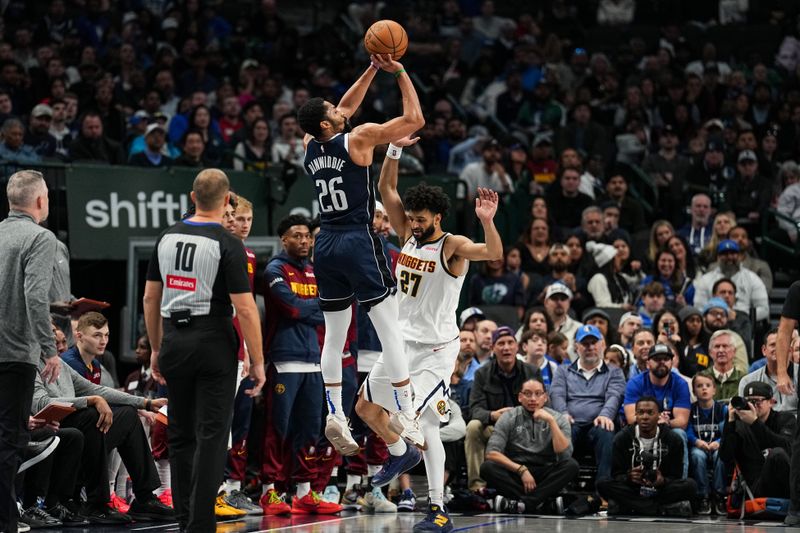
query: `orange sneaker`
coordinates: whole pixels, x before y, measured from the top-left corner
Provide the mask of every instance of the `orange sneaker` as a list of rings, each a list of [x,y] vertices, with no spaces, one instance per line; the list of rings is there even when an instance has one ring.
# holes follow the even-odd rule
[[[158,496],[158,500],[164,505],[173,508],[173,502],[171,489],[166,489],[162,494]]]
[[[301,498],[294,497],[292,501],[292,506],[291,510],[292,514],[335,514],[342,511],[343,507],[337,503],[327,502],[321,499],[319,495],[315,491],[311,491]]]
[[[280,515],[292,513],[292,509],[277,493],[274,489],[271,489],[261,497],[259,503],[263,510],[265,515]]]
[[[124,514],[128,513],[130,506],[124,499],[120,497],[114,492],[112,492],[111,499],[108,504],[110,508],[114,509],[119,512]]]

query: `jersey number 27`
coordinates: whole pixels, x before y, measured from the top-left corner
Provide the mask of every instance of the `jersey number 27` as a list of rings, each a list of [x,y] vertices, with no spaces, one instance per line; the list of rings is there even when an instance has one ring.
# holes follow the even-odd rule
[[[343,179],[340,175],[329,180],[317,179],[315,183],[319,193],[318,198],[320,209],[323,213],[328,213],[336,211],[343,211],[348,209],[348,204],[346,195],[344,191],[335,187],[343,183]]]
[[[403,293],[408,294],[413,297],[416,297],[418,292],[419,286],[422,276],[418,274],[413,274],[405,270],[401,270],[399,275],[400,289]]]

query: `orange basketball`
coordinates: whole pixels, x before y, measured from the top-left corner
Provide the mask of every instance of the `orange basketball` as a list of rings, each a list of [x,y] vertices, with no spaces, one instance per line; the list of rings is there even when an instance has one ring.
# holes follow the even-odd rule
[[[367,31],[364,38],[364,44],[367,51],[371,54],[390,54],[394,60],[400,59],[406,51],[408,44],[408,38],[405,30],[400,24],[392,20],[385,19],[375,22]]]

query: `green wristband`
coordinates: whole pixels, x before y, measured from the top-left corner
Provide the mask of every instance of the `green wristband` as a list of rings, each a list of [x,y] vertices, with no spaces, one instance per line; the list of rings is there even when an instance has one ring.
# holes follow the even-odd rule
[[[406,72],[405,69],[400,69],[394,73],[395,78],[399,78],[402,73]]]

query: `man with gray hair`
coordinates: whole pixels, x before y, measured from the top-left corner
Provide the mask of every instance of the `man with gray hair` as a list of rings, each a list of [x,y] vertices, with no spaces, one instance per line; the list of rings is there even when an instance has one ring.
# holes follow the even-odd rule
[[[33,147],[24,143],[25,128],[22,122],[14,118],[9,118],[2,124],[2,135],[3,139],[0,143],[0,159],[26,164],[41,162],[41,156],[37,153]]]
[[[41,378],[48,383],[57,380],[61,368],[50,323],[48,291],[49,292],[56,252],[56,239],[53,233],[38,225],[48,217],[48,190],[41,173],[30,170],[22,170],[10,176],[7,188],[10,213],[0,224],[0,284],[4,289],[4,298],[0,299],[0,407],[0,511],[0,531],[17,532],[18,516],[14,483],[20,460],[20,453],[29,441],[28,419],[32,402],[35,376],[40,357],[46,358]]]
[[[690,207],[690,214],[691,218],[689,222],[678,230],[678,235],[686,240],[693,254],[697,255],[706,245],[709,241],[713,232],[713,218],[710,216],[712,204],[711,199],[707,194],[699,193],[692,196]]]

